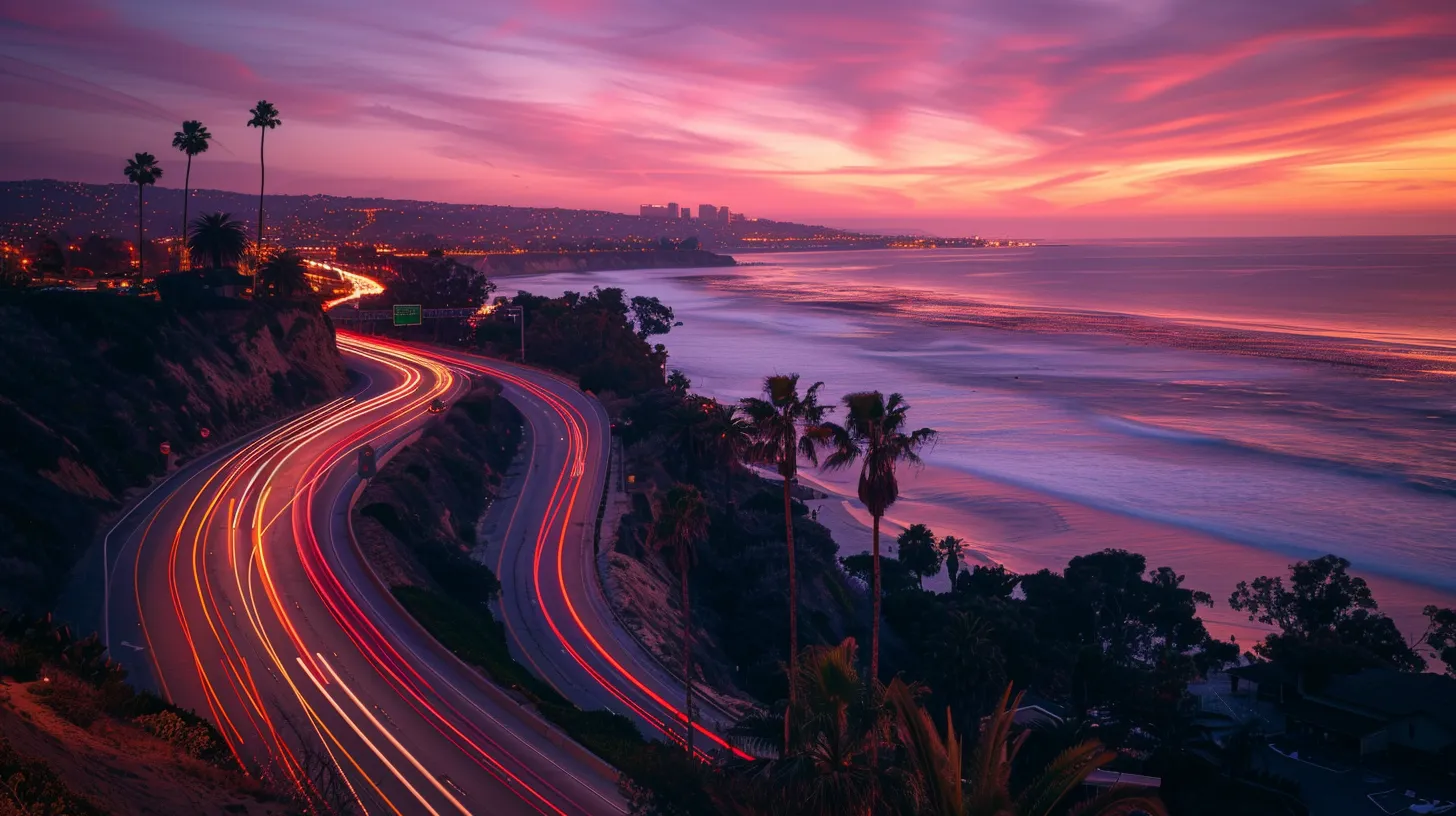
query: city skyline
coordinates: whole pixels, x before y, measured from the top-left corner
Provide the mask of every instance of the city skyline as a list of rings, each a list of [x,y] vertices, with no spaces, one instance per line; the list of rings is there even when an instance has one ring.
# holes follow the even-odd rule
[[[538,6],[499,4],[483,9],[427,0],[404,11],[368,4],[264,1],[245,10],[102,0],[65,0],[0,9],[0,97],[14,112],[0,165],[4,179],[52,177],[99,183],[118,181],[123,156],[146,149],[174,169],[160,186],[181,186],[180,156],[166,146],[182,118],[200,118],[215,134],[214,149],[194,163],[194,184],[243,191],[256,185],[253,136],[244,126],[247,108],[262,97],[278,104],[285,127],[269,138],[269,191],[631,212],[635,201],[666,201],[679,190],[767,217],[856,229],[1023,235],[1052,238],[1347,233],[1443,233],[1455,230],[1450,193],[1456,185],[1456,108],[1448,40],[1456,31],[1456,10],[1438,1],[1205,5],[1191,2],[1091,4],[1059,0],[1034,8],[995,2],[955,11],[936,3],[853,3],[830,12],[758,2],[691,12],[608,0],[557,0]]]

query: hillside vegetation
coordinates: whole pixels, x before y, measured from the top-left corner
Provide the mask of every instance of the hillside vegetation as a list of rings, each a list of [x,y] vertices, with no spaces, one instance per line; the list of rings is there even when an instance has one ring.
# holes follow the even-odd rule
[[[315,305],[227,302],[204,309],[185,310],[160,302],[91,292],[0,292],[0,392],[0,470],[0,607],[48,609],[69,569],[93,541],[100,519],[120,507],[128,490],[145,485],[169,466],[160,444],[169,443],[175,464],[282,415],[341,393],[348,382],[329,321]]]

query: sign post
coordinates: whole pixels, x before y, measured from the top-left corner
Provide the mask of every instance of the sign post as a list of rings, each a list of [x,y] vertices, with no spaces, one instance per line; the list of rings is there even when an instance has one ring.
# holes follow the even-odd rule
[[[411,305],[401,304],[395,304],[392,311],[393,325],[397,327],[402,326],[416,326],[422,324],[423,314],[423,306],[416,304]]]
[[[373,446],[367,444],[358,449],[358,474],[361,479],[370,479],[377,475],[376,452]]]

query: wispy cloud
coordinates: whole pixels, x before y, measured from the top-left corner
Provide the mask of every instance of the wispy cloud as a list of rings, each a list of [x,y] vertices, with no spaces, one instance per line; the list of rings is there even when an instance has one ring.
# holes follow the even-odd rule
[[[946,0],[742,0],[729,4],[666,4],[649,0],[565,0],[474,3],[463,0],[256,0],[247,4],[191,4],[173,0],[0,0],[0,102],[27,110],[0,166],[6,177],[75,176],[105,153],[164,152],[174,121],[184,116],[207,120],[234,161],[198,164],[203,185],[249,187],[242,112],[260,97],[279,103],[286,127],[268,140],[279,184],[314,185],[297,190],[627,209],[641,200],[715,201],[767,216],[813,219],[967,219],[1007,216],[1120,223],[1160,214],[1282,213],[1299,232],[1299,219],[1336,213],[1449,211],[1456,170],[1456,8],[1447,0],[1223,0],[988,0],[971,4]]]

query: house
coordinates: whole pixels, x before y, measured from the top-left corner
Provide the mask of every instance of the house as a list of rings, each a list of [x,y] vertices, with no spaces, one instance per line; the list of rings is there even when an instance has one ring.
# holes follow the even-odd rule
[[[1333,677],[1317,691],[1306,689],[1305,696],[1289,703],[1286,712],[1289,732],[1300,734],[1362,757],[1385,753],[1394,759],[1435,766],[1456,764],[1456,679],[1431,673],[1410,673],[1384,669],[1367,669],[1357,673]]]
[[[1294,674],[1271,662],[1259,661],[1228,669],[1226,673],[1230,681],[1230,692],[1235,695],[1240,694],[1241,687],[1245,687],[1258,699],[1283,704],[1298,697],[1298,682]]]

